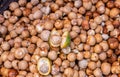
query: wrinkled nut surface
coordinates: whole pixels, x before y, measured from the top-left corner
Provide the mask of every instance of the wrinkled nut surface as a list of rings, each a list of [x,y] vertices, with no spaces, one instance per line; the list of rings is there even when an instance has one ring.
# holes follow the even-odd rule
[[[37,68],[40,74],[43,75],[48,75],[51,71],[51,64],[49,59],[44,57],[43,57],[39,59],[37,64]]]
[[[13,2],[9,4],[9,8],[6,9],[0,16],[0,77],[120,77],[120,0],[30,0],[16,0],[12,0]],[[4,0],[0,0],[0,2],[2,1]]]

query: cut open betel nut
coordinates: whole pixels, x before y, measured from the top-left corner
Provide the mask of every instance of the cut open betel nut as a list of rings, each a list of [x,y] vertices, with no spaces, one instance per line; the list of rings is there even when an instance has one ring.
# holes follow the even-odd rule
[[[43,75],[48,75],[51,71],[51,63],[49,59],[44,57],[43,57],[39,59],[37,64],[37,68],[40,74]]]

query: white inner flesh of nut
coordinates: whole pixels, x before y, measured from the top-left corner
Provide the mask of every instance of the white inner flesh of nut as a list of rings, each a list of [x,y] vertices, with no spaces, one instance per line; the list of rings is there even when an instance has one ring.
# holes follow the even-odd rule
[[[47,73],[49,69],[48,63],[45,61],[47,60],[41,59],[39,65],[39,71],[43,73]]]
[[[52,36],[51,39],[51,43],[55,45],[59,45],[61,42],[61,37],[59,36]]]

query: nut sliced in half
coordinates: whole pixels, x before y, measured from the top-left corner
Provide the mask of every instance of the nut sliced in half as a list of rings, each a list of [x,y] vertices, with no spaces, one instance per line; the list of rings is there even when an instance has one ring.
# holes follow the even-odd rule
[[[40,74],[43,75],[48,75],[50,73],[51,69],[51,63],[49,59],[44,57],[42,58],[40,58],[37,64],[37,68]]]
[[[61,48],[65,48],[70,45],[70,41],[71,41],[70,35],[68,31],[67,31],[63,33],[62,37]]]
[[[53,47],[59,47],[61,42],[61,37],[59,33],[54,29],[53,29],[50,36],[49,41],[50,46]]]

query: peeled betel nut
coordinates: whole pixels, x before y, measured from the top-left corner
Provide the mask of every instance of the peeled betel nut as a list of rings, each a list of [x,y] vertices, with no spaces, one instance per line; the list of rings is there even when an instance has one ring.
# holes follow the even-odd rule
[[[119,74],[120,72],[120,66],[118,65],[113,65],[111,68],[111,72],[114,73]]]
[[[71,48],[69,46],[67,47],[62,49],[61,51],[65,54],[69,54],[71,52]]]
[[[39,24],[37,24],[36,26],[36,30],[39,34],[40,33],[43,31],[43,26],[42,26]]]
[[[4,67],[3,66],[0,70],[1,75],[7,77],[8,77],[8,73],[10,69],[8,69]]]
[[[115,38],[109,38],[108,41],[108,43],[111,49],[116,49],[119,45],[119,43],[117,39]]]
[[[118,56],[118,61],[120,64],[120,56]]]
[[[16,49],[14,53],[15,57],[15,58],[20,59],[22,59],[25,55],[27,51],[25,48],[20,48]]]
[[[110,11],[110,17],[113,18],[117,16],[118,14],[119,16],[119,9],[117,8],[112,8]]]
[[[101,64],[101,71],[102,71],[104,75],[109,75],[111,67],[111,65],[109,63],[105,62]]]
[[[61,48],[65,48],[70,45],[70,41],[71,41],[70,35],[68,31],[67,31],[63,33],[62,37]]]
[[[52,37],[51,35],[50,41],[50,45],[54,47],[59,47],[61,42],[61,37],[59,36],[53,35]]]
[[[27,0],[18,0],[18,2],[12,3],[8,9],[3,14],[0,14],[0,66],[1,64],[0,71],[0,77],[120,77],[120,34],[120,0],[47,0],[32,0],[27,2]]]
[[[50,35],[49,39],[49,43],[51,47],[59,47],[61,42],[61,38],[60,35],[56,29],[53,29]]]
[[[59,74],[60,69],[59,66],[54,64],[53,66],[52,64],[52,68],[51,73],[52,75],[56,75]]]
[[[40,74],[43,75],[48,75],[51,71],[51,63],[49,59],[44,57],[43,57],[39,59],[37,64],[37,68]]]

